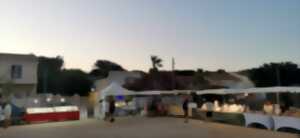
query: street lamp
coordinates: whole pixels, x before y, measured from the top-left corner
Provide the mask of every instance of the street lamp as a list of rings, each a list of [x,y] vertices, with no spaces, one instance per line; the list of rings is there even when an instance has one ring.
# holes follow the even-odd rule
[[[66,102],[65,101],[65,98],[61,98],[60,101],[62,103]]]
[[[46,100],[48,103],[51,102],[52,99],[51,98],[47,98]]]
[[[34,104],[38,104],[39,100],[38,102],[38,99],[34,99]]]

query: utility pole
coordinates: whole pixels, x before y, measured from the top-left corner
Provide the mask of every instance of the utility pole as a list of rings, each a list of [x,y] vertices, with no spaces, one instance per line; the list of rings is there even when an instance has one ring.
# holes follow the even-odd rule
[[[279,65],[276,69],[277,85],[280,86],[281,86],[281,78],[280,74]],[[276,96],[276,100],[278,105],[280,105],[280,95],[277,91]]]
[[[172,89],[175,89],[176,88],[175,84],[176,86],[176,81],[175,83],[176,79],[175,81],[176,77],[175,74],[176,76],[175,71],[175,60],[173,56],[172,58],[172,75],[173,73],[172,78],[173,78],[172,81]]]
[[[175,69],[175,60],[173,56],[172,61],[172,70],[174,73]]]

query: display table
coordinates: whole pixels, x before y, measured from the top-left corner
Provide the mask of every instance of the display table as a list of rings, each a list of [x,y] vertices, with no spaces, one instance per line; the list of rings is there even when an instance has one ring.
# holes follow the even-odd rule
[[[209,120],[211,121],[225,123],[235,125],[243,126],[245,124],[245,120],[244,119],[243,114],[239,113],[235,113],[221,112],[212,112],[212,116],[209,118],[205,115],[207,115],[207,111],[205,111],[200,109],[197,109],[193,110],[193,118],[198,119]]]
[[[79,120],[80,118],[80,112],[77,106],[58,106],[60,107],[34,108],[28,108],[24,117],[24,120],[29,123],[44,122],[62,121],[71,120]]]
[[[266,127],[267,129],[272,130],[274,127],[274,122],[272,116],[268,115],[253,113],[244,113],[243,116],[244,114],[245,122],[245,126],[248,127],[253,124],[257,123],[262,125]]]
[[[297,130],[300,131],[300,119],[298,118],[293,117],[279,116],[273,116],[273,118],[275,125],[274,129],[277,130],[279,130],[281,128],[292,128]]]

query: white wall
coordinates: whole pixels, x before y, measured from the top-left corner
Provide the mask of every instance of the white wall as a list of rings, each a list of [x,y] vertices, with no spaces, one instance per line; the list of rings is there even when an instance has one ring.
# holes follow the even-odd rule
[[[15,84],[37,84],[37,72],[38,60],[35,56],[31,55],[14,55],[4,54],[0,54],[0,83],[4,83],[6,81],[11,80],[11,69],[12,65],[21,65],[22,67],[22,78],[13,80]]]

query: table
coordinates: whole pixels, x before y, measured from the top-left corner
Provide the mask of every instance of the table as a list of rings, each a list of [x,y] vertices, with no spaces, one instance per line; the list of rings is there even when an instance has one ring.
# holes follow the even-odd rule
[[[58,107],[53,107],[35,108],[28,108],[24,117],[24,120],[29,123],[44,122],[62,121],[71,120],[79,120],[80,118],[80,112],[77,106],[60,106]]]

